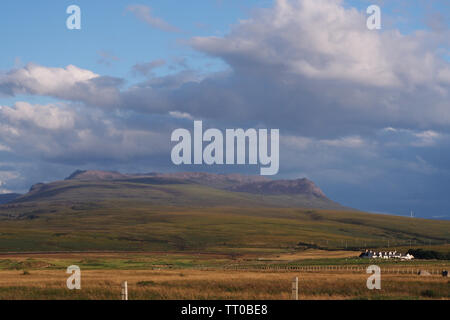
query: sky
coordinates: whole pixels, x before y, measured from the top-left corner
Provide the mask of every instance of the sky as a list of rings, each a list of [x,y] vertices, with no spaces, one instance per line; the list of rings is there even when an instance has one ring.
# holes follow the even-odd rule
[[[446,0],[369,0],[279,0],[113,1],[15,0],[1,3],[0,15],[0,193],[25,192],[35,183],[64,179],[77,169],[117,170],[122,172],[187,171],[258,174],[259,166],[174,166],[171,161],[171,132],[176,128],[193,129],[193,120],[202,120],[206,128],[276,128],[280,130],[280,170],[274,179],[293,179],[306,177],[312,180],[332,199],[345,205],[372,212],[408,215],[412,209],[418,217],[449,219],[450,215],[450,40],[450,2]],[[369,30],[366,25],[368,5],[377,4],[381,10],[381,30]],[[66,8],[77,4],[81,10],[81,30],[68,30]]]

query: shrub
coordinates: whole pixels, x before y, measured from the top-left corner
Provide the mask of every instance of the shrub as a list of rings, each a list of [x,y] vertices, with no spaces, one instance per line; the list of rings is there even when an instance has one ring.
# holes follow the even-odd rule
[[[446,260],[450,260],[450,253],[443,253],[431,250],[415,249],[411,249],[407,251],[409,252],[408,253],[414,256],[414,258],[419,259],[427,259]]]
[[[423,290],[425,291],[421,291],[421,296],[431,298],[437,297],[438,296],[437,293],[432,290]]]
[[[137,282],[137,285],[140,286],[146,286],[155,285],[157,284],[153,281],[141,281]]]

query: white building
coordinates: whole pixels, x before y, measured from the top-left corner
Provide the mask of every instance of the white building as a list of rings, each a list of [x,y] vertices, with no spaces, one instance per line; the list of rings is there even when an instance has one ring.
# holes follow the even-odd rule
[[[361,258],[382,259],[392,259],[411,260],[415,258],[412,255],[408,254],[404,255],[396,251],[386,252],[378,252],[370,250],[367,250],[360,255]]]

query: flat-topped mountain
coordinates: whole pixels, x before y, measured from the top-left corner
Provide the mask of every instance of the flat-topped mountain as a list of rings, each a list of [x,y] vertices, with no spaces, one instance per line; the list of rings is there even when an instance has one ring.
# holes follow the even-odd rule
[[[370,214],[346,208],[330,199],[309,179],[283,180],[272,180],[258,176],[212,174],[208,173],[160,173],[130,174],[102,171],[76,171],[65,180],[35,184],[28,193],[0,206],[0,252],[59,251],[181,251],[188,250],[198,252],[224,250],[231,253],[244,248],[251,250],[293,249],[299,246],[341,248],[347,241],[357,248],[367,242],[385,247],[387,238],[409,244],[411,240],[423,243],[445,243],[449,238],[449,222]]]
[[[327,198],[320,188],[311,181],[305,178],[292,180],[272,180],[264,176],[233,174],[217,174],[201,172],[154,173],[142,174],[124,174],[112,171],[85,171],[77,170],[64,180],[87,181],[142,181],[146,178],[149,183],[153,180],[161,179],[173,183],[194,183],[223,189],[234,192],[257,194],[276,195],[305,195],[325,199]]]
[[[125,174],[113,171],[105,171],[91,170],[89,171],[77,170],[64,180],[96,181],[94,180],[112,180],[148,178],[161,178],[194,182],[205,184],[223,184],[246,183],[257,182],[272,181],[264,176],[258,176],[235,174],[217,174],[201,172],[187,172],[165,173],[153,173],[135,174],[125,173]]]
[[[273,180],[260,176],[233,174],[218,174],[199,172],[157,173],[132,174],[109,171],[85,171],[77,170],[64,180],[44,184],[40,183],[32,186],[28,193],[16,199],[13,203],[18,203],[42,201],[60,201],[73,202],[86,201],[99,203],[107,201],[132,201],[145,202],[156,205],[195,206],[243,206],[247,207],[258,206],[329,209],[348,209],[329,199],[325,195],[313,182],[307,179],[287,180]]]

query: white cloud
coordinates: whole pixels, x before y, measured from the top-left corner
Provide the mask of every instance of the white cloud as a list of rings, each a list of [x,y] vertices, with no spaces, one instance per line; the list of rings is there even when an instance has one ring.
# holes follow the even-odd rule
[[[1,144],[0,145],[0,152],[3,151],[3,152],[7,152],[11,151],[11,147],[10,149],[8,146]]]
[[[432,130],[428,130],[426,131],[420,132],[415,134],[415,136],[419,139],[411,144],[414,146],[425,147],[432,146],[436,145],[438,139],[441,138],[441,134]]]
[[[174,118],[181,119],[186,119],[193,120],[193,117],[189,113],[176,111],[173,111],[169,112],[169,115]]]
[[[0,106],[0,117],[6,120],[11,124],[16,124],[20,122],[23,122],[27,124],[31,124],[43,129],[56,130],[62,129],[69,130],[74,127],[75,117],[75,113],[69,109],[56,106],[57,105],[32,105],[26,102],[17,102],[13,107],[5,106]]]
[[[191,44],[196,48],[212,55],[222,57],[234,68],[245,62],[281,69],[288,73],[297,74],[312,79],[348,81],[372,86],[389,87],[425,84],[430,81],[435,81],[436,73],[442,65],[435,56],[423,47],[419,37],[401,35],[398,31],[372,32],[365,27],[366,15],[354,9],[344,8],[342,0],[277,0],[273,8],[260,10],[253,18],[240,22],[229,35],[223,37],[194,37]]]
[[[323,147],[328,149],[331,148],[361,148],[368,147],[371,143],[358,136],[351,136],[343,137],[335,139],[317,139],[308,137],[287,135],[281,137],[281,143],[287,147],[295,149],[299,151],[314,147],[319,148]]]
[[[51,68],[29,63],[26,67],[10,71],[7,75],[0,78],[0,85],[6,84],[10,84],[14,91],[18,93],[30,93],[42,95],[55,95],[62,91],[66,90],[74,85],[78,83],[83,82],[99,77],[99,75],[87,70],[70,65],[65,68]]]
[[[450,93],[449,63],[441,58],[441,52],[443,37],[430,31],[422,31],[405,35],[397,30],[384,29],[380,32],[369,31],[366,27],[366,14],[345,6],[338,0],[276,0],[274,8],[260,9],[250,18],[235,25],[230,33],[222,37],[195,37],[190,41],[194,48],[228,63],[233,73],[224,81],[212,79],[176,93],[181,101],[193,96],[199,102],[209,100],[208,109],[197,110],[206,116],[212,116],[213,110],[228,108],[230,112],[224,115],[232,120],[239,118],[265,120],[268,125],[279,126],[288,125],[291,130],[295,128],[302,133],[321,135],[326,131],[334,135],[358,135],[362,130],[378,129],[387,125],[412,128],[450,125],[450,111],[447,105]],[[194,113],[187,108],[179,111]]]
[[[281,139],[281,143],[289,148],[293,148],[299,150],[304,150],[308,148],[312,143],[314,143],[313,139],[305,137],[297,136],[282,136]]]
[[[429,147],[436,146],[439,142],[439,141],[445,137],[445,135],[436,131],[432,130],[426,130],[424,131],[407,129],[397,128],[388,127],[381,130],[380,132],[385,135],[384,141],[384,145],[390,147],[408,146],[417,147]]]
[[[450,84],[450,68],[446,67],[448,68],[444,68],[438,71],[438,79],[444,83],[449,84]]]
[[[4,187],[7,186],[9,181],[16,179],[20,176],[19,173],[12,171],[1,171],[0,169],[0,194],[3,194],[12,193],[12,191]]]
[[[13,96],[21,94],[28,94],[46,96],[50,96],[63,99],[77,101],[82,101],[89,104],[115,106],[118,102],[118,92],[117,87],[121,84],[122,80],[109,77],[102,77],[95,73],[89,70],[79,68],[71,64],[65,68],[56,68],[46,67],[30,63],[25,67],[18,69],[14,69],[3,75],[0,74],[0,93],[7,95]]]
[[[320,142],[326,145],[335,147],[346,148],[360,148],[365,146],[366,144],[364,140],[360,137],[356,136],[351,136],[349,137],[345,137],[337,139],[327,140],[321,140]]]
[[[61,103],[48,105],[34,105],[24,102],[19,102],[12,106],[0,106],[0,151],[7,151],[13,155],[30,159],[45,159],[63,163],[70,162],[103,161],[126,161],[137,158],[169,153],[170,144],[169,133],[162,132],[157,128],[137,128],[132,124],[128,124],[119,117],[111,116],[99,110],[95,111],[77,107]]]

